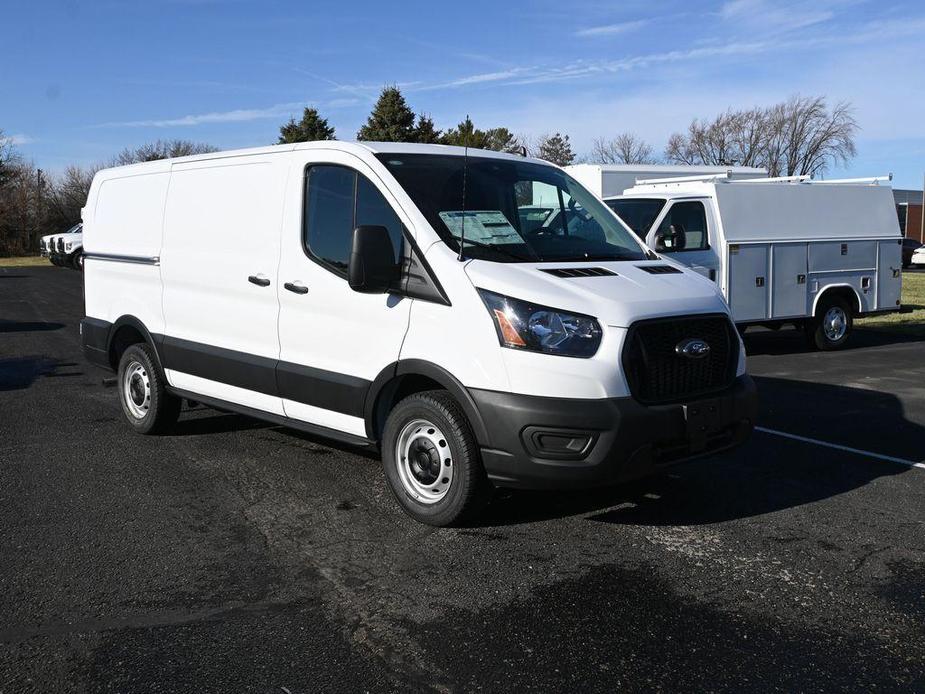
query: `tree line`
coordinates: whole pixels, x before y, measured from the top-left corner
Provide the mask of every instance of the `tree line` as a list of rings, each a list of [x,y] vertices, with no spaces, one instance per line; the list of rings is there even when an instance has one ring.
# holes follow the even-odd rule
[[[708,119],[694,118],[685,131],[671,134],[661,155],[648,143],[629,131],[594,139],[589,154],[577,157],[568,134],[555,132],[534,138],[515,134],[505,126],[478,128],[469,116],[451,128],[439,129],[429,114],[412,110],[397,86],[386,86],[355,136],[356,140],[456,145],[533,156],[563,166],[574,163],[635,164],[739,165],[765,167],[771,176],[803,174],[818,175],[835,166],[846,164],[856,155],[855,138],[859,128],[850,105],[841,101],[830,108],[825,98],[796,96],[772,106],[726,111]],[[185,140],[162,140],[123,150],[104,163],[91,166],[70,165],[56,176],[49,176],[25,159],[0,129],[0,256],[34,253],[41,235],[62,231],[79,221],[94,174],[101,168],[216,151],[213,145]],[[337,139],[335,129],[315,108],[306,107],[300,119],[291,118],[279,127],[278,144]]]
[[[356,133],[356,141],[398,142],[455,145],[518,154],[531,154],[563,166],[576,161],[568,136],[558,133],[542,135],[535,139],[515,134],[506,127],[477,128],[469,116],[453,127],[443,130],[437,128],[431,116],[423,112],[416,115],[397,86],[385,86],[381,92],[366,121]],[[279,144],[336,139],[335,128],[314,108],[306,107],[299,121],[292,118],[280,127]]]

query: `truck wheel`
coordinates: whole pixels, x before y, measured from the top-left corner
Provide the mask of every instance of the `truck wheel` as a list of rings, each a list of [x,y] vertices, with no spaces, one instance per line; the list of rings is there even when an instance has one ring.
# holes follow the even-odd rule
[[[491,486],[482,467],[477,443],[460,405],[445,391],[435,390],[413,394],[402,400],[391,412],[386,422],[382,445],[382,457],[386,478],[393,493],[404,511],[420,522],[435,526],[459,524],[475,516],[490,498]]]
[[[83,251],[78,251],[72,256],[70,264],[72,268],[78,271],[82,272],[84,268],[84,256]]]
[[[130,425],[138,432],[144,434],[155,434],[165,432],[175,424],[178,418],[181,406],[181,400],[167,392],[164,378],[158,370],[152,348],[143,342],[127,347],[120,360],[118,372],[119,395],[122,409]]]
[[[853,314],[851,306],[843,299],[839,297],[825,298],[818,307],[815,316],[806,322],[806,333],[811,346],[821,350],[834,350],[842,348],[848,339],[853,327]]]

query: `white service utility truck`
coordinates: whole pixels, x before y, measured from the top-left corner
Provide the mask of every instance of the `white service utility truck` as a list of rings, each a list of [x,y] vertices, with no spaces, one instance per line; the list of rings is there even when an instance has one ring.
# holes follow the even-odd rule
[[[203,154],[104,170],[96,173],[83,213],[86,240],[84,350],[88,360],[117,372],[118,393],[126,419],[137,432],[154,433],[175,423],[185,398],[380,451],[388,484],[404,510],[423,522],[441,526],[474,514],[494,487],[594,487],[634,477],[684,459],[727,449],[744,441],[754,425],[757,408],[754,384],[746,373],[744,348],[716,284],[658,258],[597,198],[559,168],[538,160],[465,148],[415,144],[330,141]]]
[[[719,174],[640,180],[621,195],[605,197],[605,201],[653,250],[718,282],[738,326],[760,325],[775,328],[789,324],[804,329],[811,344],[820,349],[837,349],[847,343],[855,317],[900,310],[902,240],[889,177],[815,181],[806,176],[736,179],[731,172]]]

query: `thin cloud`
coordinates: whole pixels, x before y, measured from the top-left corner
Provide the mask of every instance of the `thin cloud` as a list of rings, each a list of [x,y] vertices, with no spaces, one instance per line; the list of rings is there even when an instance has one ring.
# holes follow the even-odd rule
[[[813,3],[803,2],[789,2],[778,0],[728,0],[720,9],[719,15],[724,20],[764,31],[791,31],[830,21],[836,16],[838,10],[850,4],[855,4],[858,0],[817,0]]]
[[[618,23],[585,28],[575,32],[574,36],[585,37],[611,36],[635,31],[649,24],[649,20],[635,20]]]
[[[12,134],[4,138],[0,138],[0,141],[4,141],[15,146],[28,145],[37,142],[37,139],[22,133],[15,133],[17,134]]]

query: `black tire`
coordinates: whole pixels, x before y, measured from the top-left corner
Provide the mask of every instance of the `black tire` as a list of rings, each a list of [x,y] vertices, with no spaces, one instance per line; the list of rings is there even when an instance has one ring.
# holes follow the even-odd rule
[[[838,350],[845,346],[853,329],[853,311],[851,305],[843,298],[835,296],[833,297],[825,297],[819,302],[814,317],[806,321],[805,328],[807,339],[811,347],[825,351]],[[844,322],[844,329],[840,337],[834,338],[831,331],[826,329],[826,317],[831,310],[839,311]]]
[[[76,251],[69,260],[69,266],[73,269],[82,272],[84,268],[83,265],[83,251]]]
[[[457,401],[446,391],[434,390],[410,395],[397,404],[387,418],[382,440],[382,458],[385,474],[391,490],[403,510],[417,521],[434,526],[458,525],[469,521],[478,514],[491,497],[491,487],[481,463],[478,446],[466,416]],[[415,495],[412,479],[414,462],[398,453],[399,438],[406,442],[408,436],[412,437],[409,444],[416,452],[417,459],[423,457],[431,461],[428,470],[436,474],[434,492],[444,494],[440,499],[426,499]],[[410,432],[422,421],[432,423],[434,428],[418,427],[419,437]],[[436,444],[428,444],[427,431],[436,432]],[[438,485],[447,480],[447,484],[441,489]]]
[[[158,367],[152,347],[145,343],[138,343],[127,347],[119,362],[117,383],[121,407],[126,418],[134,430],[142,434],[159,434],[168,431],[177,421],[181,407],[181,400],[167,392],[165,380]]]

